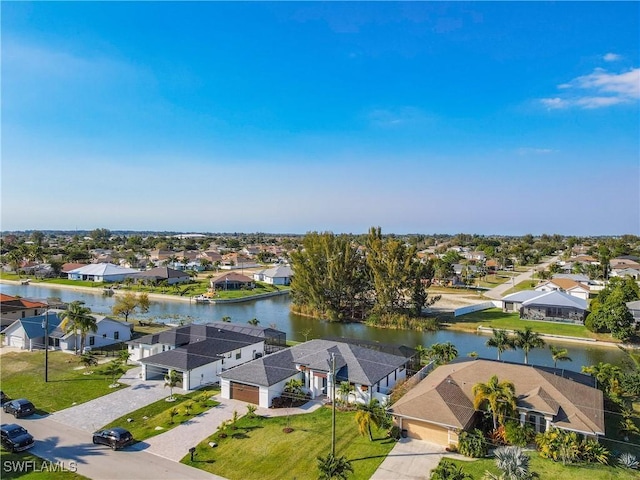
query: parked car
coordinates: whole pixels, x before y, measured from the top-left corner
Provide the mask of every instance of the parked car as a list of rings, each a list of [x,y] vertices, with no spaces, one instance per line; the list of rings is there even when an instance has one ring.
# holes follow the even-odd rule
[[[22,398],[20,399],[12,400],[7,402],[3,405],[3,409],[5,413],[11,413],[17,418],[23,417],[31,415],[35,412],[35,408],[33,404],[27,399]]]
[[[34,440],[33,436],[29,434],[27,430],[21,426],[16,424],[2,424],[0,427],[0,441],[3,447],[13,452],[17,452],[25,450],[32,447],[34,444]]]
[[[131,433],[123,428],[118,427],[114,428],[96,431],[93,435],[93,444],[101,444],[109,446],[114,450],[122,448],[135,442]]]

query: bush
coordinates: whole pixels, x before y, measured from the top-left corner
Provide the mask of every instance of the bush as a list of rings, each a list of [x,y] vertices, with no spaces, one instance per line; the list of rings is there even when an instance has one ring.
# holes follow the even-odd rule
[[[626,452],[621,454],[618,458],[618,464],[624,467],[632,469],[639,469],[640,463],[635,456]]]
[[[504,436],[506,442],[511,445],[524,447],[534,442],[535,432],[532,426],[528,424],[522,426],[519,422],[513,421],[508,421],[504,426],[505,435]]]
[[[488,446],[485,438],[481,431],[476,429],[472,432],[468,432],[464,431],[459,434],[458,449],[461,454],[473,458],[481,458],[486,456],[488,452]]]
[[[394,425],[388,430],[387,435],[388,438],[392,438],[396,440],[399,440],[401,435],[401,430],[398,426]]]

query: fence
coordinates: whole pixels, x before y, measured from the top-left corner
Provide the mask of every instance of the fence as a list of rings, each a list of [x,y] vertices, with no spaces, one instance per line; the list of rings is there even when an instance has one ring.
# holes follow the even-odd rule
[[[406,381],[405,385],[407,388],[411,388],[421,381],[433,370],[435,366],[435,362],[431,361],[426,365],[418,371]]]
[[[485,302],[479,304],[471,305],[459,308],[454,311],[454,317],[456,317],[470,313],[484,310],[492,308],[500,307],[502,302]]]

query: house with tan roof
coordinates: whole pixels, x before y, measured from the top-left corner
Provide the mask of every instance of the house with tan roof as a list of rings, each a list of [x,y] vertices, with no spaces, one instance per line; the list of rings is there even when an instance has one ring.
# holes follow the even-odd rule
[[[595,387],[592,377],[574,372],[564,377],[561,371],[551,368],[509,363],[483,359],[461,359],[437,368],[393,405],[390,410],[398,426],[407,432],[409,437],[436,443],[445,446],[458,443],[458,435],[461,431],[473,429],[479,420],[481,412],[475,410],[473,404],[473,387],[478,383],[486,383],[495,374],[500,381],[509,381],[514,384],[516,396],[516,418],[522,425],[529,424],[538,432],[543,432],[552,427],[576,432],[595,439],[605,434],[603,393]]]
[[[537,286],[534,290],[539,292],[560,291],[568,293],[570,295],[587,300],[591,294],[590,289],[588,286],[568,278],[555,278],[548,281],[544,282]]]
[[[0,330],[3,330],[14,322],[15,320],[39,315],[45,311],[49,307],[46,303],[35,300],[31,300],[26,298],[17,297],[1,293],[0,294]]]

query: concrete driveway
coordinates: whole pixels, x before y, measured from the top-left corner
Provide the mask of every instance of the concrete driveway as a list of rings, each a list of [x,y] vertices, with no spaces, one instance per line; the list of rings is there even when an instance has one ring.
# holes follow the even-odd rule
[[[371,478],[371,480],[405,480],[428,479],[432,470],[437,467],[441,459],[445,456],[452,458],[464,460],[470,460],[458,454],[452,454],[445,451],[444,447],[437,444],[409,438],[402,438],[394,447]]]
[[[130,386],[79,405],[68,408],[51,414],[48,418],[54,421],[74,426],[76,428],[89,432],[94,432],[99,428],[126,414],[170,395],[169,390],[164,387],[164,380],[145,381],[140,378],[141,366],[129,370],[124,376],[120,378],[118,382],[129,384]],[[183,393],[182,390],[173,388],[175,393]]]

